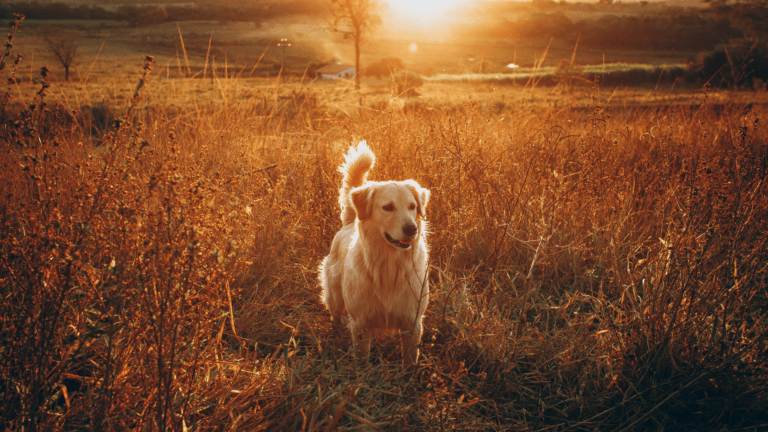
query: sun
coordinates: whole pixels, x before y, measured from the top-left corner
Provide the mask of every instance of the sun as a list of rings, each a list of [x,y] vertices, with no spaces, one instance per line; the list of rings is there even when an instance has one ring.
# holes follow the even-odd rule
[[[393,11],[403,13],[410,15],[420,15],[426,17],[433,16],[461,3],[467,2],[465,0],[385,0],[386,2]]]

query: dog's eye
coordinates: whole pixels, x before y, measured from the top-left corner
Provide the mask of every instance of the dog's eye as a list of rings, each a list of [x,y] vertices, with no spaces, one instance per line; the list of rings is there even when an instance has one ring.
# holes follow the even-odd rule
[[[416,205],[415,204],[411,204],[409,207],[410,210],[414,210],[416,209]]]
[[[383,205],[383,210],[387,211],[388,212],[394,211],[394,205],[392,204],[388,204],[384,206]]]

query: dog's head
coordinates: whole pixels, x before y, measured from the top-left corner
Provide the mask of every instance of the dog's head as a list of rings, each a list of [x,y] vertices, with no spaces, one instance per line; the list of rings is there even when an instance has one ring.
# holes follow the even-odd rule
[[[380,238],[387,242],[391,246],[402,249],[409,249],[414,242],[418,240],[423,229],[422,219],[429,197],[430,192],[411,179],[406,181],[370,182],[352,190],[350,196],[358,218],[365,227],[365,231],[374,235],[378,231]]]

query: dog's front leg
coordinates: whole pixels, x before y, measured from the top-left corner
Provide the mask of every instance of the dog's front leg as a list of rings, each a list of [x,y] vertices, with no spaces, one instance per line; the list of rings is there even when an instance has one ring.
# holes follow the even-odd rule
[[[401,339],[401,346],[403,358],[403,367],[407,369],[412,369],[417,364],[419,355],[419,348],[418,348],[422,334],[422,324],[420,320],[418,320],[413,327],[413,331],[401,331],[400,335]]]
[[[349,327],[352,337],[353,343],[355,346],[357,358],[361,360],[368,360],[371,344],[371,333],[354,325],[354,323],[350,322]]]

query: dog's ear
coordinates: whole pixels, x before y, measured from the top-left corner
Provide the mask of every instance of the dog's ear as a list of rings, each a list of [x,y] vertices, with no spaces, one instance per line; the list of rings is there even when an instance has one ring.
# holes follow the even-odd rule
[[[362,221],[366,219],[371,215],[372,209],[373,197],[375,193],[375,189],[370,185],[364,185],[353,189],[350,193],[350,198],[357,214],[357,218]]]
[[[424,217],[425,213],[425,209],[427,204],[429,200],[430,192],[429,190],[421,187],[416,181],[412,180],[405,180],[404,182],[406,186],[410,189],[414,196],[417,202],[417,212],[420,217]]]

